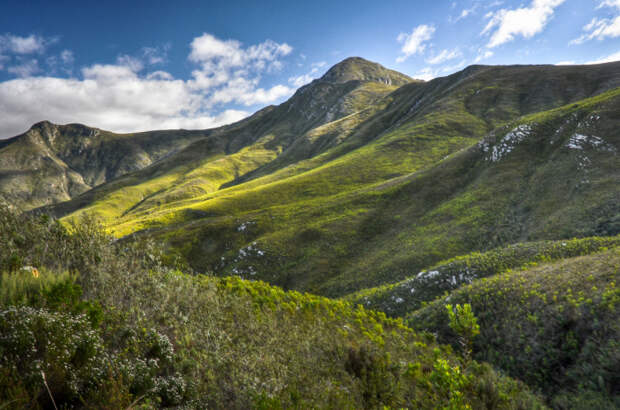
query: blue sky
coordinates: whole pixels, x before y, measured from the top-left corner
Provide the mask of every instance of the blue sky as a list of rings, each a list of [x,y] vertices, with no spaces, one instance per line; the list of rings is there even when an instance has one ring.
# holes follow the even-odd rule
[[[583,64],[620,60],[620,0],[388,1],[239,2],[193,1],[22,1],[4,0],[0,4],[0,139],[26,131],[32,123],[45,119],[58,123],[78,122],[118,132],[174,128],[208,128],[240,119],[269,104],[278,104],[290,97],[297,87],[322,75],[330,66],[349,56],[361,56],[422,80],[447,75],[472,64]]]

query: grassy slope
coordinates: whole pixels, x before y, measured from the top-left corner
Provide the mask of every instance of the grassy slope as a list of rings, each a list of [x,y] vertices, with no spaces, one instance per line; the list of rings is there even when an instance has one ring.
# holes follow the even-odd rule
[[[444,304],[470,303],[479,321],[481,332],[474,344],[474,358],[486,360],[537,389],[541,389],[555,406],[561,408],[616,408],[620,403],[620,381],[618,377],[619,360],[620,320],[618,308],[620,293],[616,285],[620,277],[620,249],[616,248],[595,254],[548,263],[522,271],[509,272],[473,282],[432,303],[408,316],[408,323],[415,328],[437,332],[440,341],[453,342],[458,340],[448,327]]]
[[[226,408],[355,408],[467,406],[474,408],[531,408],[541,405],[522,385],[493,372],[488,366],[472,362],[461,362],[451,349],[435,344],[431,338],[414,333],[401,322],[344,302],[296,292],[287,292],[263,283],[231,278],[186,275],[159,265],[156,247],[145,244],[125,244],[117,247],[91,223],[74,226],[72,236],[50,219],[14,215],[2,207],[0,217],[0,331],[0,402],[17,406],[27,403],[34,408],[48,408],[52,405],[40,379],[42,370],[58,406],[125,408],[139,404],[147,407]],[[36,277],[19,268],[24,264],[37,266],[41,273]]]
[[[443,261],[418,273],[417,275],[399,282],[363,290],[346,296],[345,299],[355,304],[362,304],[369,309],[380,310],[393,317],[403,317],[435,299],[475,280],[518,269],[526,269],[541,263],[589,254],[620,245],[620,234],[613,237],[592,237],[568,240],[520,243],[482,253],[476,252]]]
[[[86,210],[98,212],[118,236],[147,228],[152,234],[169,239],[176,251],[190,259],[195,268],[262,279],[284,286],[335,296],[403,278],[448,257],[517,241],[587,235],[614,224],[608,220],[614,212],[617,155],[592,149],[591,170],[579,170],[577,152],[561,148],[572,133],[583,129],[603,135],[609,145],[617,147],[616,93],[524,119],[496,130],[498,142],[515,125],[536,121],[535,136],[497,163],[487,161],[481,146],[458,153],[490,131],[516,117],[604,91],[620,81],[619,64],[590,67],[471,67],[460,73],[428,83],[405,85],[375,105],[372,112],[361,111],[305,131],[302,138],[288,139],[276,161],[264,155],[265,165],[244,175],[225,174],[226,178],[218,179],[219,166],[210,173],[216,159],[228,165],[234,156],[206,158],[201,166],[190,163],[181,175],[156,167],[162,175],[115,191],[114,184],[91,193],[94,199],[69,219]],[[315,97],[329,95],[329,89],[318,88],[312,99],[302,93],[289,103],[276,108],[281,115],[282,110],[313,117],[308,107]],[[596,124],[565,123],[573,113],[581,120],[596,111],[604,117]],[[275,145],[267,140],[244,148],[253,158]],[[228,178],[221,188],[211,192],[203,188],[213,179],[216,185]],[[312,147],[326,147],[310,158],[300,154]],[[247,246],[262,251],[248,259]],[[591,173],[587,183],[580,184],[584,172]],[[560,145],[551,146],[552,133]],[[279,127],[283,136],[288,126]],[[320,142],[327,135],[328,144]]]

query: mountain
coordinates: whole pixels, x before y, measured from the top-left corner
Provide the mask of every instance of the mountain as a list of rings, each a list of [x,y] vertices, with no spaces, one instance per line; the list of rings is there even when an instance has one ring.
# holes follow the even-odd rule
[[[139,170],[181,149],[205,134],[201,132],[179,130],[174,132],[160,131],[131,134],[116,134],[79,124],[57,125],[44,121],[34,125],[25,133],[8,140],[0,141],[0,198],[18,208],[26,210],[40,206],[68,200],[101,184],[133,171]]]
[[[404,279],[446,258],[517,242],[615,233],[617,222],[618,143],[617,118],[620,63],[591,66],[473,66],[450,76],[422,83],[395,76],[373,63],[351,58],[329,70],[325,76],[300,89],[288,102],[266,109],[237,124],[224,127],[159,162],[98,187],[70,201],[44,209],[69,221],[85,213],[96,213],[117,237],[137,232],[164,240],[173,252],[188,261],[195,270],[262,279],[281,286],[334,296]]]
[[[205,131],[171,131],[118,135],[74,125],[39,124],[22,136],[0,143],[0,163],[7,163],[3,199],[25,209],[44,200],[45,190],[32,190],[26,182],[43,178],[68,192],[23,215],[0,206],[0,331],[16,336],[0,339],[0,351],[9,352],[22,367],[0,367],[0,378],[16,388],[0,390],[0,399],[34,402],[49,407],[35,363],[45,363],[54,395],[67,404],[114,400],[121,409],[143,399],[144,405],[241,408],[322,407],[351,408],[405,407],[542,408],[537,393],[553,408],[614,408],[618,406],[618,248],[620,238],[620,62],[587,66],[472,66],[446,77],[420,82],[358,57],[341,62],[278,106],[270,106],[237,123]],[[108,148],[122,143],[148,155],[149,160],[131,169],[133,151]],[[87,155],[79,148],[97,137],[102,142]],[[51,345],[62,357],[28,347]],[[64,188],[83,178],[85,191]],[[32,167],[25,158],[53,158]],[[76,334],[89,342],[80,346]]]
[[[221,184],[243,176],[278,157],[280,165],[293,162],[300,156],[311,156],[337,143],[335,133],[319,132],[302,141],[298,137],[323,124],[364,110],[372,111],[377,100],[396,88],[412,81],[409,77],[358,58],[350,58],[330,69],[323,78],[303,87],[285,104],[278,107],[267,107],[249,118],[232,125],[204,131],[169,130],[130,134],[117,134],[76,124],[62,126],[44,122],[36,124],[25,134],[0,142],[0,195],[6,202],[25,210],[45,205],[63,202],[104,183],[162,161],[176,153],[176,157],[160,165],[160,172],[169,172],[181,162],[183,171],[199,168],[211,159],[238,154],[210,167],[198,182],[190,182],[175,190],[173,196],[185,196],[217,189]],[[355,119],[346,122],[353,125]],[[147,173],[146,180],[153,175]],[[247,148],[243,155],[240,150]]]

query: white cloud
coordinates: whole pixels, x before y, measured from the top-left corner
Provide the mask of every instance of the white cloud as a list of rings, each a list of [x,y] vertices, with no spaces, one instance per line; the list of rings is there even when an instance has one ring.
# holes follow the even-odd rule
[[[204,70],[222,69],[238,67],[251,65],[255,68],[261,69],[268,68],[268,63],[278,63],[278,58],[292,53],[292,47],[285,43],[277,43],[271,40],[267,40],[264,42],[244,49],[239,41],[230,39],[228,40],[221,40],[210,34],[204,33],[203,35],[194,39],[191,44],[191,51],[189,58],[191,61],[203,64]]]
[[[459,16],[454,19],[451,16],[449,19],[450,22],[454,22],[455,23],[472,15],[475,13],[480,5],[479,3],[475,3],[472,7],[467,9],[463,9],[459,15]]]
[[[453,65],[449,65],[441,67],[426,67],[415,73],[412,77],[419,80],[429,81],[440,76],[443,76],[451,74],[461,69],[466,66],[467,62],[466,60],[462,60],[458,63]]]
[[[493,56],[494,54],[492,51],[488,50],[478,50],[478,54],[474,61],[474,63],[477,63],[481,61],[489,58]]]
[[[426,67],[424,68],[413,75],[413,78],[425,81],[429,81],[438,76],[438,72],[434,70],[430,67]]]
[[[465,67],[467,63],[467,61],[466,60],[462,60],[458,63],[453,65],[447,66],[445,66],[441,68],[441,72],[445,74],[448,73],[452,73],[461,69]]]
[[[114,64],[94,64],[81,69],[76,78],[59,78],[48,76],[21,78],[0,82],[0,137],[9,137],[24,131],[33,123],[46,119],[56,123],[78,122],[117,132],[128,132],[170,128],[209,128],[236,121],[250,115],[246,110],[234,109],[236,105],[247,106],[274,103],[293,93],[293,89],[281,84],[261,86],[262,75],[276,68],[280,57],[290,54],[292,48],[285,43],[281,44],[270,41],[244,48],[235,40],[223,41],[207,34],[193,40],[189,60],[199,65],[189,80],[176,79],[168,72],[161,70],[151,71],[150,64],[160,64],[161,54],[144,48],[138,56],[121,55]],[[74,54],[61,52],[56,58],[56,62],[72,62]]]
[[[444,49],[438,54],[433,57],[426,60],[426,62],[433,65],[440,64],[446,61],[454,59],[462,56],[462,53],[457,49],[450,50]]]
[[[146,64],[150,65],[161,64],[166,62],[167,58],[167,53],[171,47],[170,44],[166,44],[161,47],[142,47],[142,58]]]
[[[599,5],[597,8],[598,9],[605,7],[614,7],[620,9],[620,0],[603,0]]]
[[[319,62],[311,63],[311,69],[309,73],[303,74],[299,76],[293,76],[288,79],[289,83],[298,88],[310,82],[319,76],[320,70],[322,68],[328,64],[324,61]]]
[[[584,34],[577,38],[570,41],[569,45],[581,44],[592,39],[603,40],[606,38],[615,38],[620,36],[620,14],[612,18],[593,18],[590,23],[583,27]],[[620,13],[620,0],[604,0],[598,5],[597,9],[608,7],[609,8],[616,8]]]
[[[227,110],[219,114],[210,114],[203,109],[202,97],[192,92],[183,80],[170,80],[170,76],[142,78],[126,67],[97,65],[83,70],[84,80],[47,77],[34,77],[10,80],[0,83],[0,114],[5,119],[0,125],[0,136],[8,137],[22,132],[35,122],[45,119],[58,123],[79,122],[109,130],[124,132],[171,128],[208,128],[235,121],[248,115],[246,111]]]
[[[310,74],[301,74],[303,75],[291,77],[288,79],[289,83],[298,88],[304,85],[309,83],[316,78]]]
[[[199,64],[200,68],[192,72],[192,78],[189,82],[190,87],[198,91],[210,92],[212,94],[206,100],[209,105],[234,102],[248,106],[276,101],[293,93],[293,89],[283,85],[277,85],[268,89],[258,88],[261,73],[277,71],[283,67],[280,58],[290,54],[293,48],[285,43],[277,43],[271,40],[244,48],[240,42],[232,39],[226,40],[221,40],[210,34],[206,33],[192,41],[189,60]]]
[[[516,36],[521,36],[525,38],[530,38],[542,31],[551,19],[556,8],[562,4],[566,0],[532,0],[530,6],[510,10],[504,9],[488,13],[486,17],[491,19],[482,32],[483,35],[490,33],[491,37],[487,45],[488,48],[493,48],[503,44],[514,40]]]
[[[570,41],[570,45],[581,44],[589,40],[595,39],[602,40],[608,37],[613,38],[620,36],[620,15],[613,18],[594,18],[590,23],[583,27],[584,34],[576,39]]]
[[[74,60],[74,56],[72,51],[64,49],[60,54],[60,57],[63,63],[68,65],[73,64]]]
[[[42,53],[48,45],[56,42],[58,38],[44,38],[36,35],[32,35],[25,37],[9,34],[0,35],[0,51],[2,51],[17,54],[25,54]]]
[[[611,62],[620,61],[620,51],[617,52],[604,57],[597,60],[587,62],[584,64],[599,64]]]
[[[141,59],[128,55],[120,55],[117,59],[117,64],[122,67],[126,67],[133,72],[139,72],[144,68],[144,64]]]
[[[414,28],[410,34],[406,33],[400,33],[396,40],[403,45],[401,49],[402,55],[397,58],[396,62],[403,62],[410,56],[424,51],[426,47],[426,43],[432,38],[435,31],[435,26],[422,24]]]
[[[578,64],[573,60],[564,60],[566,61],[561,61],[554,64],[555,65],[560,66],[569,65],[573,65]]]

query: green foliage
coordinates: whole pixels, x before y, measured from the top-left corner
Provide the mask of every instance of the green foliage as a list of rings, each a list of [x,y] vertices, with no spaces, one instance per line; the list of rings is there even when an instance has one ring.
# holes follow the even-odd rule
[[[458,334],[445,320],[445,304],[470,304],[477,313],[480,333],[473,343],[473,358],[487,361],[545,393],[550,403],[560,408],[571,407],[566,404],[575,397],[575,403],[599,403],[603,409],[618,401],[618,377],[617,373],[620,332],[620,317],[618,311],[620,293],[616,285],[619,279],[620,251],[617,247],[590,255],[544,264],[520,271],[514,271],[478,280],[438,299],[408,316],[408,322],[413,328],[437,333],[439,341],[456,344]]]
[[[445,306],[449,319],[449,326],[460,338],[466,359],[470,357],[473,343],[475,337],[480,334],[480,328],[476,318],[472,311],[471,305],[468,303],[462,305],[458,304],[454,305],[446,304]]]
[[[124,409],[131,406],[209,408],[318,408],[435,407],[435,403],[457,402],[475,407],[482,399],[474,373],[493,379],[493,391],[504,392],[501,408],[516,407],[526,398],[538,402],[523,386],[494,374],[489,367],[482,371],[475,362],[463,365],[449,349],[436,345],[429,337],[416,334],[399,319],[390,319],[383,313],[313,295],[285,291],[260,281],[252,282],[235,277],[221,278],[189,275],[164,267],[149,244],[112,242],[87,221],[85,225],[76,224],[70,234],[56,236],[48,245],[55,249],[68,249],[66,263],[79,267],[72,275],[52,270],[60,262],[50,259],[50,266],[41,263],[39,278],[4,273],[3,284],[25,282],[5,292],[0,304],[0,370],[0,402],[33,403],[34,408],[50,406],[38,369],[42,368],[54,399],[60,407],[95,407],[107,403]],[[430,374],[439,358],[464,375],[459,396],[445,388],[446,380]],[[28,215],[14,215],[3,208],[2,215],[7,226],[33,226],[33,234],[57,227]],[[14,251],[27,253],[25,249],[14,244]],[[93,308],[103,314],[92,318]],[[49,260],[41,252],[41,261]]]
[[[109,370],[101,337],[93,329],[86,317],[25,307],[10,307],[0,310],[0,363],[2,383],[0,383],[0,401],[21,400],[26,396],[37,401],[41,407],[51,407],[50,399],[42,381],[45,376],[55,402],[70,405],[80,404],[80,396],[88,395],[97,388],[97,380],[107,375]],[[16,392],[12,384],[20,387],[20,391]],[[20,405],[26,406],[28,402],[24,402]]]
[[[592,237],[566,240],[520,243],[501,248],[497,248],[483,253],[475,252],[440,262],[420,272],[415,276],[399,282],[365,290],[346,296],[344,299],[353,303],[359,303],[370,309],[381,310],[392,317],[402,317],[422,307],[425,302],[430,302],[443,294],[454,290],[475,280],[514,270],[527,269],[542,263],[604,251],[610,248],[620,245],[620,236],[610,237]]]
[[[90,212],[97,213],[116,237],[138,232],[161,239],[197,271],[240,275],[247,279],[261,279],[280,286],[334,297],[407,278],[447,258],[522,242],[617,234],[617,131],[618,89],[594,96],[615,83],[610,80],[602,85],[599,78],[615,78],[618,74],[610,67],[471,67],[458,74],[426,83],[410,82],[397,89],[375,81],[386,73],[370,63],[348,63],[339,68],[337,78],[355,78],[349,82],[315,81],[280,107],[271,107],[242,122],[213,133],[160,163],[95,189],[80,198],[53,208],[68,221]],[[574,134],[600,136],[604,145],[585,144],[582,150],[567,147]],[[520,141],[505,138],[518,126],[528,126],[531,132]],[[254,244],[264,253],[247,258],[239,252]],[[253,229],[238,230],[249,221]]]
[[[439,397],[447,397],[447,403],[437,403],[438,408],[448,409],[452,410],[471,409],[470,405],[464,403],[464,395],[462,390],[466,387],[469,381],[467,377],[461,373],[459,366],[451,366],[445,359],[437,359],[430,377],[438,392]]]

